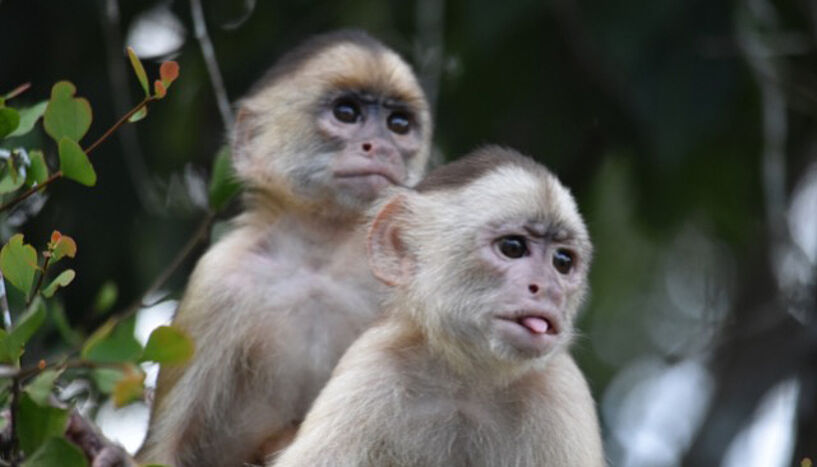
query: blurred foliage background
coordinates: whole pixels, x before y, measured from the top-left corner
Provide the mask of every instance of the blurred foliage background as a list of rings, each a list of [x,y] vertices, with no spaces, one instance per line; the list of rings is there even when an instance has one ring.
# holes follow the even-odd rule
[[[342,27],[359,27],[384,40],[414,64],[435,107],[437,161],[451,160],[483,143],[501,143],[531,154],[554,170],[576,194],[596,245],[591,292],[574,350],[598,400],[609,459],[613,466],[800,465],[802,458],[817,458],[817,292],[817,3],[812,0],[665,0],[413,1],[308,1],[202,0],[202,9],[226,96],[235,102],[281,54],[311,34]],[[93,154],[99,183],[93,190],[72,183],[54,184],[44,202],[29,203],[0,219],[2,242],[20,228],[30,243],[45,244],[53,228],[72,236],[79,245],[76,282],[64,293],[64,306],[73,325],[88,332],[105,319],[93,306],[99,289],[118,290],[114,312],[139,299],[190,239],[206,215],[206,185],[215,153],[225,140],[223,121],[190,10],[198,1],[85,1],[0,0],[0,93],[28,81],[33,87],[17,100],[26,105],[47,98],[52,83],[69,78],[94,106],[93,139],[139,99],[139,88],[128,69],[124,46],[132,45],[155,76],[161,59],[178,60],[182,75],[166,99],[150,109],[150,118],[122,130]],[[207,246],[203,241],[162,286],[160,297],[177,298],[197,257]],[[41,358],[64,348],[56,331],[42,333],[30,358]],[[46,136],[40,131],[13,145],[38,146]]]

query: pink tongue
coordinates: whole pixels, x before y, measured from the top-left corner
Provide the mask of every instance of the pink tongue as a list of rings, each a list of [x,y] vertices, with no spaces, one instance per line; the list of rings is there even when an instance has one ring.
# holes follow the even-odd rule
[[[547,320],[539,317],[534,317],[526,317],[521,320],[521,324],[528,328],[532,332],[538,334],[543,334],[547,332],[549,328],[549,324]]]

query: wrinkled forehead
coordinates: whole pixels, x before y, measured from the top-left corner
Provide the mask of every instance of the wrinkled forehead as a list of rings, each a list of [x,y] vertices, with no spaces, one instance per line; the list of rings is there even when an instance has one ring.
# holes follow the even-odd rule
[[[368,47],[352,43],[341,43],[330,47],[316,54],[305,62],[298,71],[298,76],[308,82],[316,83],[322,88],[318,91],[347,90],[366,93],[414,107],[420,110],[425,110],[425,99],[410,67],[394,52],[384,47]]]
[[[495,169],[458,190],[447,190],[435,192],[434,196],[445,198],[440,200],[442,205],[448,204],[459,207],[458,211],[465,213],[475,224],[490,225],[514,224],[520,226],[536,226],[551,231],[562,231],[570,237],[587,238],[587,232],[572,195],[554,176],[544,170],[536,173],[516,165],[505,165]]]

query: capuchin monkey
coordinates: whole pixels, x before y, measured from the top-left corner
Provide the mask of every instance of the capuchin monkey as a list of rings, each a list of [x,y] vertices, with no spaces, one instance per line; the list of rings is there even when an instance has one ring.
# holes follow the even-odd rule
[[[508,466],[597,467],[605,464],[596,412],[587,383],[568,352],[575,316],[586,292],[592,244],[571,194],[548,170],[531,159],[507,149],[487,146],[468,157],[435,170],[416,189],[393,196],[376,215],[368,234],[369,263],[376,277],[392,287],[385,318],[368,330],[349,348],[305,419],[293,444],[273,463],[275,467],[430,466]]]
[[[240,103],[231,143],[237,177],[246,185],[245,212],[235,220],[235,229],[211,247],[196,266],[172,323],[193,336],[196,353],[185,366],[163,366],[159,374],[148,435],[137,459],[143,463],[160,463],[181,466],[233,466],[261,462],[290,442],[303,418],[345,349],[378,317],[384,289],[367,266],[365,247],[365,217],[373,202],[390,186],[412,186],[421,179],[429,154],[432,125],[427,101],[410,67],[395,52],[361,31],[346,31],[317,36],[285,55]]]

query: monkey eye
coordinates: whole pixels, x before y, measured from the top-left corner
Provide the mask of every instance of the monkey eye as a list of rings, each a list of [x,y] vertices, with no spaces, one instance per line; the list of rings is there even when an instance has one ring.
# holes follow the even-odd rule
[[[497,244],[499,251],[508,258],[517,259],[522,257],[528,254],[528,249],[526,241],[524,237],[517,235],[511,235],[498,239]]]
[[[388,116],[387,125],[390,130],[395,133],[400,134],[405,134],[409,132],[411,125],[409,115],[403,112],[395,112]]]
[[[342,98],[335,102],[333,109],[333,116],[339,121],[350,124],[355,123],[358,121],[361,115],[360,109],[356,103],[350,99]]]
[[[557,249],[553,256],[553,264],[556,270],[563,275],[567,275],[572,270],[574,261],[573,253],[568,250],[564,249]]]

